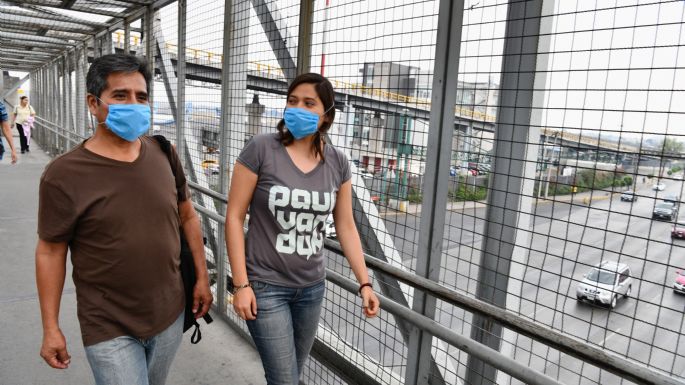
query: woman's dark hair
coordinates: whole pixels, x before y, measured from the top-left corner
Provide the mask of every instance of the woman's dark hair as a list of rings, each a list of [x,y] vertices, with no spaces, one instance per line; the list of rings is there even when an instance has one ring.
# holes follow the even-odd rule
[[[328,118],[321,126],[314,135],[314,139],[312,145],[312,151],[323,160],[325,160],[323,152],[322,137],[330,128],[335,117],[335,93],[332,84],[324,77],[315,73],[306,73],[296,77],[289,86],[287,93],[288,98],[300,84],[313,84],[318,96],[323,104],[324,111],[327,111],[324,116]],[[281,143],[286,146],[294,142],[294,138],[290,132],[285,128],[285,122],[282,118],[277,127],[279,134],[278,138]]]
[[[110,54],[99,57],[93,61],[88,71],[86,79],[86,84],[87,92],[99,98],[104,89],[107,87],[107,79],[110,74],[116,72],[122,72],[126,73],[137,72],[141,73],[145,80],[148,94],[150,93],[150,87],[152,80],[152,75],[146,62],[133,55],[127,54]]]
[[[22,101],[24,101],[22,100],[29,98],[26,96],[22,96],[19,98],[21,102]]]

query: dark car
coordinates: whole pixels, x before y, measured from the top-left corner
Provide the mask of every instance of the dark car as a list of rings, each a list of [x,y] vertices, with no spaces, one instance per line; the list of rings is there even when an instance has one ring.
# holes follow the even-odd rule
[[[620,197],[621,201],[628,201],[632,202],[638,199],[634,191],[630,190],[626,190],[628,191],[623,192]]]
[[[661,202],[656,204],[653,213],[653,219],[661,219],[672,220],[677,218],[677,214],[678,208],[675,204],[668,202]]]
[[[676,222],[673,227],[671,231],[671,237],[674,238],[678,238],[680,239],[685,238],[685,222]]]

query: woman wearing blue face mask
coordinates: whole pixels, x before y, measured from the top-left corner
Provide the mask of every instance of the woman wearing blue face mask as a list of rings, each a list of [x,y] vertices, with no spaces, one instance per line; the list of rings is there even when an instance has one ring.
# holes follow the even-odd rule
[[[379,308],[379,301],[373,291],[363,257],[360,239],[353,219],[351,178],[349,162],[343,152],[324,142],[324,136],[335,118],[334,91],[329,81],[318,74],[304,74],[297,77],[289,86],[283,120],[279,122],[276,133],[255,136],[246,144],[234,167],[226,215],[226,239],[233,278],[233,307],[238,316],[245,320],[260,354],[268,385],[297,385],[316,334],[325,288],[325,262],[322,252],[327,217],[333,213],[338,239],[359,283],[362,311],[367,317],[375,317]],[[246,241],[243,232],[243,223],[249,207],[250,217]]]

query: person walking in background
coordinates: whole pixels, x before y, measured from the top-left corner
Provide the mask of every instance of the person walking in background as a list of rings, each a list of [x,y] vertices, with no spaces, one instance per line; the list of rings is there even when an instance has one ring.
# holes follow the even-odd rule
[[[4,103],[0,101],[0,124],[3,134],[8,142],[11,154],[11,160],[12,164],[16,163],[17,159],[16,149],[15,148],[12,135],[11,128],[9,121],[9,116],[6,110]],[[4,145],[2,144],[2,140],[0,137],[0,161],[3,158],[5,151]]]
[[[231,182],[226,215],[226,239],[233,280],[233,307],[238,316],[245,320],[260,355],[268,385],[297,385],[316,335],[325,288],[324,230],[327,217],[333,213],[338,239],[359,283],[359,294],[362,298],[362,313],[373,318],[379,310],[379,301],[370,283],[359,237],[353,217],[350,163],[344,153],[325,142],[324,137],[335,117],[334,91],[330,82],[319,74],[299,75],[289,86],[284,117],[277,125],[277,133],[254,136],[245,146],[236,162]],[[249,207],[250,216],[246,242],[242,228]]]
[[[181,163],[174,149],[168,156],[154,138],[145,136],[150,126],[149,90],[152,85],[152,75],[146,63],[133,55],[113,54],[100,57],[92,62],[86,78],[88,108],[99,124],[93,136],[51,162],[46,168],[40,180],[38,221],[39,240],[35,252],[37,285],[43,325],[43,340],[40,355],[52,368],[65,369],[71,364],[66,341],[59,327],[59,308],[65,276],[67,251],[70,250],[83,345],[97,385],[164,384],[173,359],[181,342],[184,321],[185,297],[180,269],[180,230],[184,233],[191,250],[196,273],[192,310],[197,319],[207,313],[213,300],[210,289],[200,222],[193,206]]]
[[[30,127],[28,131],[24,128],[24,124],[27,123],[30,117],[35,117],[36,114],[33,108],[29,103],[29,100],[27,96],[20,96],[20,104],[14,108],[13,118],[13,122],[16,126],[20,136],[20,149],[22,154],[28,152],[29,152],[30,136]]]

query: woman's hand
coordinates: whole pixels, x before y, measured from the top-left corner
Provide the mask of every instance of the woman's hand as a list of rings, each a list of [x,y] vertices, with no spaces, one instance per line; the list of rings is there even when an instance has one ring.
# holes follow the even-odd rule
[[[242,319],[247,320],[255,320],[257,315],[257,309],[256,298],[252,288],[248,286],[237,291],[233,296],[233,306],[234,310],[238,316]]]
[[[371,287],[366,286],[361,289],[363,311],[367,318],[375,317],[379,311],[379,307],[380,303],[376,295]]]

